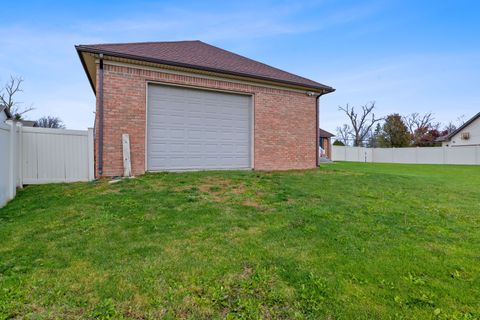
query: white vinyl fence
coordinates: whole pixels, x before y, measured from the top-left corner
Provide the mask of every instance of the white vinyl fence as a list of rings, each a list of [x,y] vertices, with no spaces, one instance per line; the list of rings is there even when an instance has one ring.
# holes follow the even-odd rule
[[[37,184],[59,182],[89,181],[94,179],[93,139],[93,128],[87,131],[23,127],[15,123],[10,122],[6,124],[0,122],[0,207],[15,196],[16,188],[21,187],[25,184]]]
[[[25,127],[22,131],[22,164],[23,184],[38,184],[56,182],[65,182],[86,181],[93,180],[93,130],[85,131],[38,128]]]
[[[0,208],[9,200],[15,197],[16,191],[16,187],[21,185],[19,180],[20,172],[20,166],[18,166],[19,154],[19,150],[17,146],[18,142],[20,127],[15,124],[11,123],[8,124],[0,122]]]
[[[426,164],[451,164],[476,165],[480,165],[480,146],[439,147],[425,147],[403,148],[371,148],[343,146],[332,146],[332,161],[339,161],[368,162]]]

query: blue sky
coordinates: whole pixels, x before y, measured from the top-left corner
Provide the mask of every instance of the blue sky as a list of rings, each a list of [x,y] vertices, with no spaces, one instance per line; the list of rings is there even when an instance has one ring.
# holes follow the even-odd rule
[[[76,2],[18,1],[3,5],[0,23],[0,83],[4,83],[11,74],[25,78],[23,95],[18,98],[27,106],[32,104],[36,109],[28,114],[27,118],[35,119],[43,115],[60,116],[69,128],[82,129],[93,126],[95,99],[74,48],[74,44],[198,39],[334,87],[338,90],[321,98],[321,127],[332,131],[347,120],[337,107],[345,104],[360,105],[375,100],[377,104],[377,114],[384,115],[391,113],[433,112],[437,121],[444,123],[455,120],[462,115],[469,117],[480,111],[480,1],[327,1],[80,1]]]

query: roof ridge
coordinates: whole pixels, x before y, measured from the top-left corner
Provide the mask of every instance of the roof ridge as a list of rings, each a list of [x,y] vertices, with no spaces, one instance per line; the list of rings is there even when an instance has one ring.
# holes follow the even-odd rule
[[[85,47],[96,46],[111,46],[121,45],[140,44],[150,44],[171,43],[179,43],[194,42],[198,42],[205,43],[199,40],[180,40],[176,41],[172,40],[173,41],[149,41],[129,42],[108,43],[83,44],[78,44],[77,46]]]

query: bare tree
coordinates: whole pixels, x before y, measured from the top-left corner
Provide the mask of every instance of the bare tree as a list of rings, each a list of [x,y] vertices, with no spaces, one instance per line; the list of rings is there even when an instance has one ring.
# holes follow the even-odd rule
[[[448,134],[452,133],[453,132],[457,129],[457,127],[454,123],[450,121],[445,127],[444,130],[448,132]]]
[[[375,115],[373,111],[375,107],[375,102],[373,101],[368,104],[361,106],[361,112],[359,113],[355,112],[354,107],[348,104],[344,107],[339,107],[339,110],[343,111],[349,118],[351,122],[352,128],[352,133],[354,144],[354,146],[362,146],[364,141],[370,133],[372,128],[374,124],[382,120],[382,118],[375,118]]]
[[[21,108],[22,102],[16,101],[16,95],[24,91],[21,87],[24,80],[20,77],[16,77],[10,76],[10,80],[5,84],[3,88],[0,89],[0,106],[4,107],[11,113],[13,117],[17,119],[21,119],[24,114],[30,111],[34,110],[34,108],[30,106],[31,107]]]
[[[462,116],[457,117],[456,122],[457,123],[455,123],[451,121],[444,127],[444,130],[448,131],[448,133],[452,133],[453,132],[458,128],[462,126],[466,121],[466,116],[464,115],[460,115]]]
[[[462,115],[457,118],[457,122],[459,128],[460,127],[467,121],[466,115],[462,114],[464,115]]]
[[[337,132],[337,136],[340,141],[341,141],[346,145],[348,145],[348,141],[351,139],[352,135],[352,128],[347,124],[342,125],[344,126],[339,127],[338,126],[336,130]]]
[[[63,129],[65,128],[65,126],[62,120],[59,118],[58,117],[44,116],[36,121],[36,123],[38,127],[48,128]]]
[[[417,132],[427,130],[434,129],[438,129],[439,124],[433,122],[434,120],[433,113],[429,112],[422,115],[416,112],[415,112],[403,117],[403,119],[408,128],[411,135],[414,136]]]

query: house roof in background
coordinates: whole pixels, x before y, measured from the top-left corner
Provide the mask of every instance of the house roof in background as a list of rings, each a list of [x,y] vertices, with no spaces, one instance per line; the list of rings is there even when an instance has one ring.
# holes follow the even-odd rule
[[[8,109],[4,106],[2,107],[0,107],[0,108],[4,109],[0,111],[0,112],[4,112],[6,114],[7,118],[7,119],[11,119],[12,117],[12,116]]]
[[[333,88],[314,81],[279,69],[197,40],[193,41],[153,42],[126,43],[106,44],[78,45],[76,47],[77,52],[87,52],[143,61],[215,72],[248,77],[300,86],[323,91],[324,93],[333,92]]]
[[[21,120],[17,121],[19,122],[25,127],[37,127],[37,122],[33,120]]]
[[[327,131],[320,128],[319,129],[319,137],[325,138],[329,138],[335,136],[335,135]]]
[[[467,127],[477,119],[480,118],[480,112],[479,112],[467,121],[461,126],[454,131],[450,133],[446,136],[445,137],[441,137],[436,141],[447,141],[449,140],[458,133]]]

